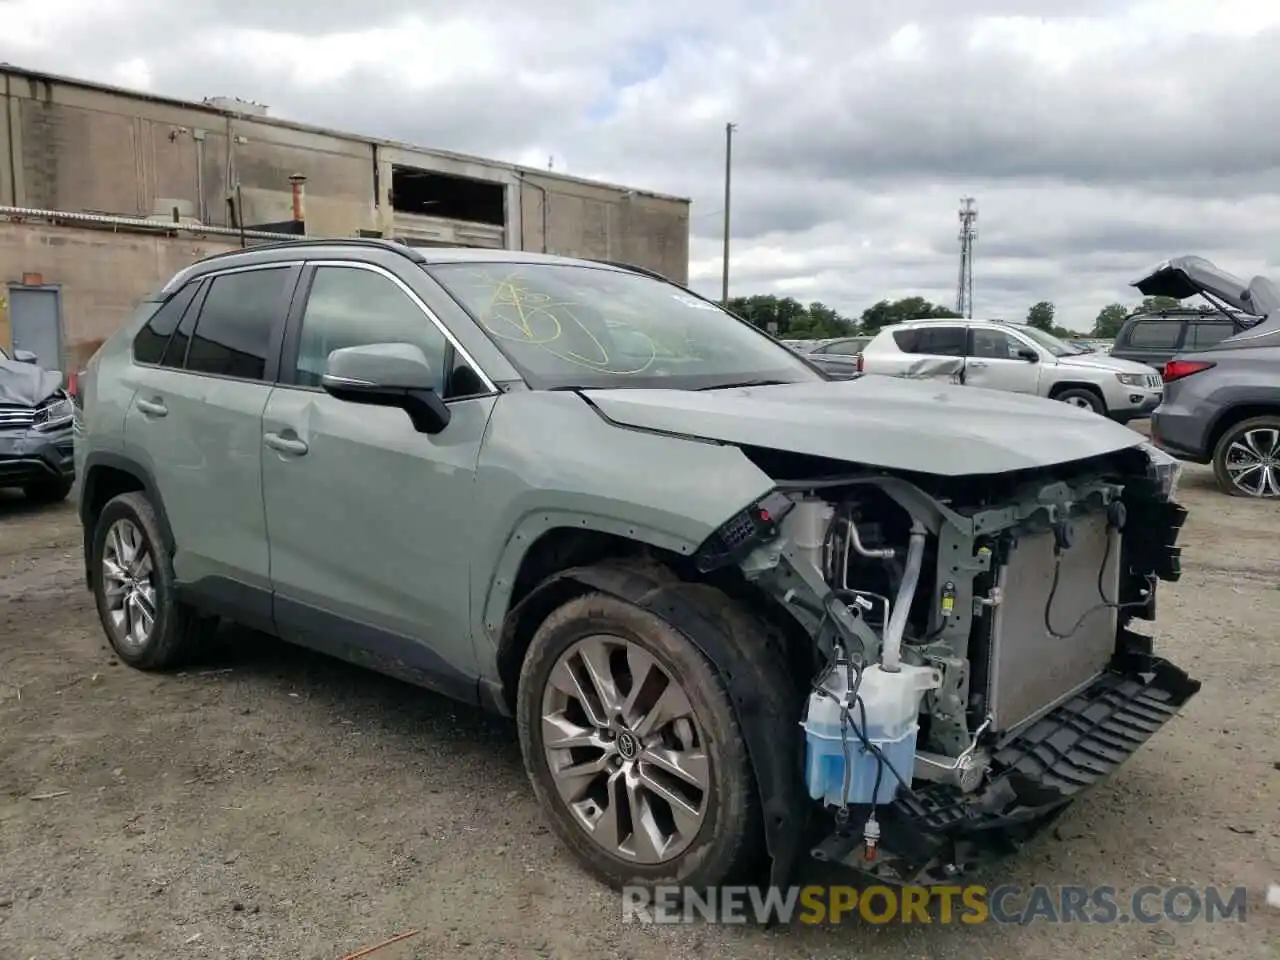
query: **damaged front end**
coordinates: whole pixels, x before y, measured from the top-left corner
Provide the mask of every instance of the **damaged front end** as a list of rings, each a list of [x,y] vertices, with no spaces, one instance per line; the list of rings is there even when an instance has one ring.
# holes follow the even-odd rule
[[[890,883],[940,883],[1013,851],[1052,822],[1078,794],[1113,771],[1199,691],[1200,683],[1153,654],[1151,639],[1131,627],[1155,618],[1157,581],[1179,579],[1178,535],[1186,512],[1171,499],[1180,467],[1163,453],[1145,444],[1074,463],[977,477],[892,474],[800,457],[759,464],[778,480],[775,492],[726,524],[694,558],[703,573],[734,567],[787,610],[813,640],[812,689],[805,712],[803,779],[810,799],[830,813],[810,852]]]

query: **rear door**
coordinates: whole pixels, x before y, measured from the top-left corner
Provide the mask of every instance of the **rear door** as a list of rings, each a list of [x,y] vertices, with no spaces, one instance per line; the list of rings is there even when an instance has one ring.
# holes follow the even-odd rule
[[[1117,341],[1111,355],[1123,359],[1132,360],[1160,368],[1179,351],[1184,328],[1188,324],[1181,319],[1152,318],[1135,320]]]
[[[125,421],[125,448],[152,471],[175,538],[174,568],[177,579],[186,586],[236,610],[237,618],[252,626],[270,627],[270,579],[262,494],[262,416],[278,367],[286,313],[301,266],[273,264],[229,271],[200,282],[179,315],[162,308],[135,342],[137,385]]]
[[[913,378],[933,379],[960,383],[964,383],[964,367],[967,342],[967,327],[963,324],[932,324],[893,332],[894,341],[903,355],[897,375]]]
[[[1022,355],[1028,351],[1038,357],[1040,353],[1011,332],[1002,329],[974,327],[970,329],[964,379],[965,385],[1010,392],[1036,394],[1042,365]]]

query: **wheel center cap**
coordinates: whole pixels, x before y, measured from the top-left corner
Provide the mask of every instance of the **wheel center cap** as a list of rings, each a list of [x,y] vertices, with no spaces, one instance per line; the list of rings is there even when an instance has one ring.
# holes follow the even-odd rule
[[[634,734],[624,731],[619,733],[616,742],[619,755],[625,760],[633,760],[640,753],[640,744],[638,739]]]

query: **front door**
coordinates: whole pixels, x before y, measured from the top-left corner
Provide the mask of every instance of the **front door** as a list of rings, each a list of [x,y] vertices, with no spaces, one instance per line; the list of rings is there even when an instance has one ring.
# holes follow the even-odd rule
[[[30,351],[36,355],[38,365],[45,369],[61,371],[63,367],[59,293],[56,288],[12,286],[9,290],[9,309],[13,351]]]
[[[285,638],[468,700],[475,697],[476,658],[470,637],[470,571],[466,546],[475,528],[475,469],[483,434],[495,401],[493,395],[463,397],[450,388],[453,352],[446,336],[403,284],[385,271],[355,264],[316,266],[296,336],[291,332],[279,385],[270,395],[263,421],[263,478],[276,623]],[[343,346],[404,341],[420,347],[439,375],[438,390],[451,408],[452,422],[435,436],[417,432],[404,410],[341,402],[318,387],[329,353]]]
[[[1041,364],[1022,355],[1030,351],[1038,357],[1039,353],[1019,338],[1004,330],[988,328],[971,328],[965,366],[965,385],[1010,392],[1036,394]]]

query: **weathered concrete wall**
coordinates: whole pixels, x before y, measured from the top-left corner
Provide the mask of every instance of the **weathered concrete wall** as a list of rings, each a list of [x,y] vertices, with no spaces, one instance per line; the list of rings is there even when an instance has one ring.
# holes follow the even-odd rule
[[[314,234],[347,236],[375,227],[374,146],[367,141],[284,126],[220,111],[1,72],[8,110],[0,153],[0,197],[6,204],[54,210],[140,216],[153,214],[157,199],[179,199],[191,203],[199,220],[216,225],[232,225],[228,201],[238,180],[249,224],[289,219],[292,208],[291,174],[306,175],[308,231]]]
[[[183,267],[203,257],[239,246],[231,242],[36,224],[0,222],[0,345],[9,351],[12,346],[8,312],[9,286],[21,282],[24,273],[41,273],[44,283],[59,285],[61,302],[64,370],[74,370],[84,363],[106,339],[129,319],[138,301]]]
[[[526,171],[522,177],[521,201],[522,249],[572,256],[620,261],[651,269],[682,284],[688,282],[689,238],[689,205],[687,201],[563,178],[540,175]]]

